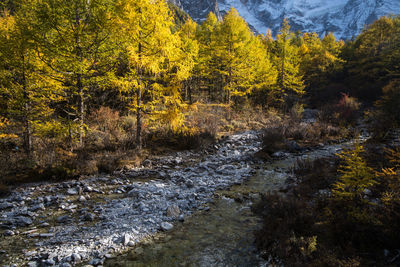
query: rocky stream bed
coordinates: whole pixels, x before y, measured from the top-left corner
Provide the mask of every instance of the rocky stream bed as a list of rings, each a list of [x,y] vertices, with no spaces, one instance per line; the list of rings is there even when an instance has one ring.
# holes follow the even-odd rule
[[[201,151],[184,151],[146,161],[141,168],[120,170],[111,176],[95,177],[60,183],[42,184],[27,186],[16,189],[11,195],[0,201],[0,262],[5,266],[68,266],[88,264],[94,266],[109,265],[134,266],[162,266],[163,264],[152,258],[147,264],[126,263],[126,256],[116,256],[134,247],[137,252],[144,240],[161,232],[170,233],[169,239],[173,249],[184,244],[183,240],[190,240],[197,244],[198,232],[205,231],[203,225],[217,225],[228,220],[235,221],[227,231],[237,228],[246,223],[247,230],[243,232],[245,238],[235,238],[238,243],[230,248],[229,253],[222,248],[217,259],[211,257],[208,261],[204,261],[207,253],[196,245],[193,252],[187,251],[174,259],[174,263],[182,260],[188,252],[193,259],[189,263],[195,266],[205,266],[213,262],[218,266],[231,266],[223,254],[229,255],[229,262],[236,258],[231,251],[242,251],[240,255],[250,255],[257,265],[266,264],[258,256],[252,243],[251,232],[260,224],[249,209],[252,202],[258,198],[261,193],[281,187],[290,173],[290,169],[299,157],[315,158],[333,154],[340,149],[341,145],[327,145],[292,153],[276,152],[272,162],[267,163],[253,156],[261,147],[260,132],[250,131],[229,136],[211,147]],[[219,231],[219,236],[229,236],[229,232],[222,231],[223,227],[215,226],[207,230],[211,236]],[[204,243],[203,247],[212,245],[216,241],[212,239]],[[197,235],[188,236],[182,233],[190,233],[192,228]],[[243,251],[237,246],[249,247]],[[152,248],[144,249],[154,254]],[[245,212],[244,218],[240,217]]]

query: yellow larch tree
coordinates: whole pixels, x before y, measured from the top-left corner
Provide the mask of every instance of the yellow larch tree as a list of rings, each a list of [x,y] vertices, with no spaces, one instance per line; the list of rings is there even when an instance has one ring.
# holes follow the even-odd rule
[[[32,138],[35,133],[39,134],[43,125],[48,124],[52,119],[53,110],[50,105],[62,100],[62,95],[60,89],[60,84],[49,77],[52,72],[39,58],[41,53],[34,44],[32,37],[34,29],[31,28],[24,9],[20,9],[13,17],[6,10],[1,14],[0,21],[0,58],[1,64],[0,85],[2,90],[1,94],[6,103],[6,115],[8,124],[12,122],[22,129],[21,133],[17,133],[23,141],[23,146],[28,156],[30,156],[33,149],[33,142]]]
[[[120,40],[121,53],[125,56],[125,70],[117,75],[115,83],[120,89],[129,103],[130,109],[136,113],[137,119],[137,123],[136,140],[138,149],[142,148],[142,114],[148,114],[147,118],[149,122],[154,121],[160,114],[160,106],[163,101],[169,101],[165,94],[166,87],[162,80],[162,75],[171,68],[171,63],[176,56],[178,40],[176,40],[179,35],[174,35],[171,31],[173,24],[173,19],[165,1],[132,0],[126,1],[119,0],[117,3],[115,23],[118,27],[118,31],[114,33],[114,38]]]

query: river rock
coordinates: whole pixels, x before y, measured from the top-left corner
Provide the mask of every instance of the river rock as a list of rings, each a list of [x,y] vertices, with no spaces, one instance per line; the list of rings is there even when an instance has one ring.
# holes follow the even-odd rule
[[[141,192],[140,193],[137,189],[134,189],[130,190],[127,194],[128,196],[136,199],[140,199],[142,197]]]
[[[86,221],[94,221],[94,220],[96,216],[92,213],[88,213],[84,215],[83,220]]]
[[[45,261],[46,264],[52,266],[56,264],[54,260],[53,259],[49,259]]]
[[[94,259],[92,259],[89,263],[90,265],[97,266],[103,264],[104,261],[102,259],[96,258]]]
[[[38,263],[36,262],[31,261],[33,262],[28,262],[27,265],[29,267],[37,267],[38,265]]]
[[[54,237],[54,234],[52,233],[40,233],[39,236],[43,238],[47,238]]]
[[[13,208],[14,205],[12,203],[4,202],[5,203],[0,203],[0,210],[10,209]]]
[[[194,185],[193,181],[189,179],[189,181],[188,179],[185,183],[188,188],[193,188],[194,186]]]
[[[125,245],[123,246],[127,246],[129,244],[131,237],[129,234],[126,234],[123,236],[122,243]]]
[[[272,154],[272,156],[276,158],[283,158],[287,156],[287,155],[286,153],[282,151],[279,151]]]
[[[287,149],[291,152],[296,152],[300,150],[301,149],[297,142],[293,140],[289,140],[291,141],[287,141],[286,144]]]
[[[70,221],[72,219],[67,215],[63,215],[65,216],[61,216],[57,217],[56,221],[59,223],[66,223]]]
[[[78,194],[78,190],[75,188],[71,188],[67,190],[67,194],[70,195],[77,195]]]
[[[173,225],[170,223],[166,222],[162,222],[161,225],[160,224],[162,230],[165,231],[169,231],[173,229]]]
[[[16,234],[14,232],[10,230],[6,230],[3,234],[5,236],[12,236]]]
[[[174,204],[174,205],[169,206],[167,209],[167,216],[170,217],[177,218],[180,214],[180,210],[179,206],[178,206]]]
[[[81,195],[80,197],[79,195],[78,201],[81,202],[85,202],[86,200],[86,198],[85,197]]]
[[[37,211],[38,210],[45,210],[45,207],[43,203],[41,203],[32,207],[31,208],[30,210],[33,212]]]
[[[75,262],[79,262],[83,259],[82,258],[79,254],[75,253],[74,253],[71,255],[71,259]]]
[[[33,222],[31,218],[23,216],[20,216],[15,219],[15,223],[19,226],[27,226],[32,224]]]

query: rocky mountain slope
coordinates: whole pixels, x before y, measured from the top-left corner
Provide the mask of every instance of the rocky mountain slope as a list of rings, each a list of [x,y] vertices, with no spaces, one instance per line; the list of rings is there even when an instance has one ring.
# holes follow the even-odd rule
[[[204,20],[210,11],[212,11],[218,14],[223,14],[233,7],[237,9],[242,17],[259,33],[265,33],[269,27],[275,35],[278,32],[283,18],[287,16],[293,29],[310,32],[316,32],[322,35],[327,32],[333,32],[338,38],[349,39],[356,35],[362,30],[364,26],[383,16],[391,14],[400,14],[400,0],[338,0],[334,1],[328,0],[195,0],[174,0],[174,2],[189,14],[192,18],[198,22]]]

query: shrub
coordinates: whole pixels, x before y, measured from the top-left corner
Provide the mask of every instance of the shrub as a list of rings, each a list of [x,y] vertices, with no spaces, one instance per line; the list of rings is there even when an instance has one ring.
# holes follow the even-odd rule
[[[391,118],[392,122],[396,123],[400,123],[400,79],[396,79],[392,81],[382,89],[383,97],[382,95],[381,99],[376,102],[376,106],[389,118]]]
[[[348,95],[349,94],[342,93],[340,100],[336,103],[324,105],[321,109],[320,116],[320,120],[332,123],[337,125],[350,124],[354,124],[359,116],[358,111],[361,106],[360,102],[355,98]]]
[[[286,264],[301,264],[307,262],[312,253],[316,251],[317,247],[317,236],[310,235],[314,222],[313,209],[308,206],[306,202],[292,198],[287,198],[274,194],[265,194],[262,199],[253,209],[258,214],[263,215],[263,228],[256,232],[256,243],[259,249],[266,255],[270,255],[278,263],[280,259]]]
[[[267,153],[271,154],[279,150],[281,150],[285,148],[285,137],[284,128],[282,127],[275,127],[273,128],[269,128],[264,130],[262,140],[262,150]]]

